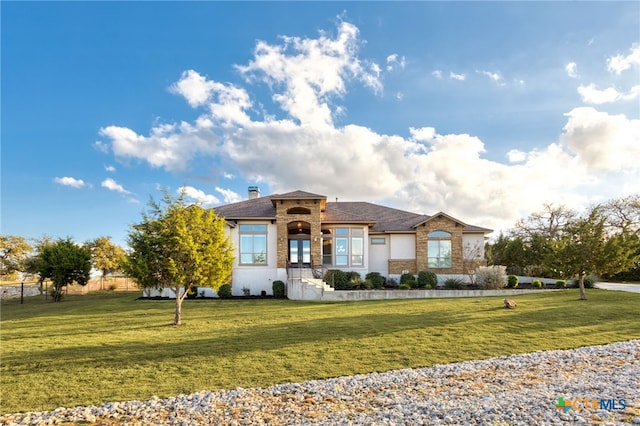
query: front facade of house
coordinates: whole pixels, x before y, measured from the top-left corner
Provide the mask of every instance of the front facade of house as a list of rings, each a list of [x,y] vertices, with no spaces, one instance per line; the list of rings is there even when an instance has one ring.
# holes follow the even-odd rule
[[[359,272],[363,279],[368,272],[378,272],[383,276],[396,278],[404,272],[432,271],[439,275],[462,275],[464,259],[484,259],[484,240],[490,229],[468,225],[444,213],[427,216],[364,202],[327,202],[326,196],[299,191],[261,197],[257,187],[250,187],[248,200],[215,208],[215,212],[226,220],[227,230],[235,249],[232,289],[234,295],[243,295],[248,290],[251,295],[272,294],[272,283],[276,280],[287,281],[291,272],[301,268],[336,269]]]

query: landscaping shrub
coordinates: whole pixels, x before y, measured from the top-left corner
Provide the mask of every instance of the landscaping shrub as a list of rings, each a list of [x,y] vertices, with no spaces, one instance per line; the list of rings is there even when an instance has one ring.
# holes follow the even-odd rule
[[[394,278],[387,278],[389,279],[385,280],[385,287],[390,288],[398,288],[399,286],[398,281]]]
[[[217,291],[217,294],[219,298],[224,299],[231,298],[232,296],[232,288],[230,284],[222,284]]]
[[[406,290],[411,288],[409,284],[405,282],[406,283],[403,283],[399,284],[398,289],[402,290]]]
[[[466,285],[466,284],[462,279],[456,278],[447,278],[444,282],[444,288],[449,289],[463,289]]]
[[[500,289],[505,287],[507,283],[506,276],[506,266],[500,266],[496,265],[488,267],[480,266],[476,271],[476,282],[481,288],[486,289]]]
[[[242,288],[243,294],[246,297],[250,296],[250,289],[246,287],[244,287]]]
[[[406,284],[411,288],[415,288],[417,285],[417,283],[414,275],[410,273],[405,273],[401,275],[400,280],[400,285],[405,284]]]
[[[536,279],[537,280],[533,280],[532,285],[533,288],[542,288],[542,282],[540,280]]]
[[[567,286],[567,282],[564,280],[557,280],[555,284],[557,288],[566,288]]]
[[[594,288],[595,285],[598,280],[599,282],[599,277],[593,274],[590,274],[584,278],[584,287],[587,288]]]
[[[418,273],[417,284],[417,288],[434,288],[437,284],[437,275],[430,271],[421,271]]]
[[[377,272],[369,272],[364,278],[372,283],[372,287],[376,289],[380,289],[384,287],[385,285],[386,278]]]
[[[514,275],[509,275],[507,278],[507,288],[517,288],[519,283],[519,279],[518,276]]]
[[[354,271],[347,271],[345,274],[348,282],[359,280],[361,279],[361,275],[358,272]]]
[[[275,298],[284,298],[285,296],[285,284],[282,280],[277,280],[272,283],[272,288],[273,294]]]
[[[354,290],[367,290],[373,288],[373,284],[368,280],[364,280],[361,278],[356,278],[358,279],[354,279],[349,282],[349,287]]]
[[[333,286],[336,290],[347,289],[349,280],[346,273],[343,271],[335,269],[331,269],[333,270],[328,270],[325,274],[325,282]]]
[[[599,277],[597,275],[591,274],[584,278],[584,287],[587,288],[594,288],[595,282],[599,281]],[[579,286],[579,280],[577,277],[576,279],[570,280],[570,287],[574,288],[578,288]]]

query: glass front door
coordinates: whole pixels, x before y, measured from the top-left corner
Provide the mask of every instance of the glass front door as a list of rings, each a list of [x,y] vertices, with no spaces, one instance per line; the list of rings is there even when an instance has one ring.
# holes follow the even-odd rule
[[[298,267],[305,267],[310,266],[311,260],[311,245],[309,239],[289,239],[289,259],[291,266]]]

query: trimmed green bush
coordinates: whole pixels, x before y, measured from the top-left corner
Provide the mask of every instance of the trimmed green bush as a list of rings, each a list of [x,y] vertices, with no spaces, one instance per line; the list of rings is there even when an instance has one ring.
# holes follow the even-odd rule
[[[277,298],[284,298],[285,296],[285,284],[282,280],[277,280],[272,282],[272,289],[274,297]]]
[[[371,282],[372,283],[372,287],[376,289],[380,289],[384,287],[385,285],[386,278],[377,272],[371,272],[367,274],[366,273],[365,279]]]
[[[437,275],[431,271],[421,271],[418,273],[417,284],[417,288],[434,288],[437,284]]]
[[[564,280],[557,280],[555,284],[557,288],[566,288],[567,286],[567,282]]]
[[[518,276],[514,275],[509,275],[507,278],[507,288],[517,288],[519,283],[519,279]]]
[[[543,285],[541,281],[537,279],[535,280],[533,280],[532,285],[533,288],[542,288]]]
[[[401,275],[400,280],[400,284],[406,283],[411,281],[415,280],[415,278],[413,274],[409,273],[405,273]]]
[[[331,285],[337,290],[342,290],[348,288],[349,279],[347,278],[347,274],[343,271],[335,269],[331,269],[333,270],[328,270],[325,274],[325,282]]]
[[[223,284],[218,288],[217,293],[218,297],[222,299],[227,299],[232,297],[232,288],[230,284]]]
[[[417,284],[416,280],[414,275],[410,273],[405,273],[401,275],[400,280],[400,285],[405,284],[406,284],[411,288],[416,288]]]
[[[405,282],[406,283],[403,283],[399,284],[398,288],[401,290],[405,290],[410,289],[410,285],[409,284]]]
[[[466,285],[466,284],[462,279],[456,278],[447,278],[444,282],[444,288],[449,289],[463,289]]]
[[[385,287],[388,288],[398,288],[399,286],[398,281],[394,278],[388,278],[385,282]]]

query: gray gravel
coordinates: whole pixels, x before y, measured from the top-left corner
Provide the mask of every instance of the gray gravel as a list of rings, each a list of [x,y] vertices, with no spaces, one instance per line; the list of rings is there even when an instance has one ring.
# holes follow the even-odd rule
[[[295,424],[300,425],[510,425],[593,424],[605,425],[640,424],[640,339],[601,346],[593,346],[570,350],[539,352],[428,367],[278,385],[268,388],[237,389],[211,392],[205,391],[163,399],[155,397],[145,401],[112,402],[100,406],[61,408],[48,412],[9,414],[0,416],[0,425],[32,425],[70,423],[94,423],[108,425],[209,425]],[[620,399],[624,400],[626,409],[573,409],[565,413],[555,407],[559,397],[569,400],[582,399],[616,399],[616,408],[621,408]]]

